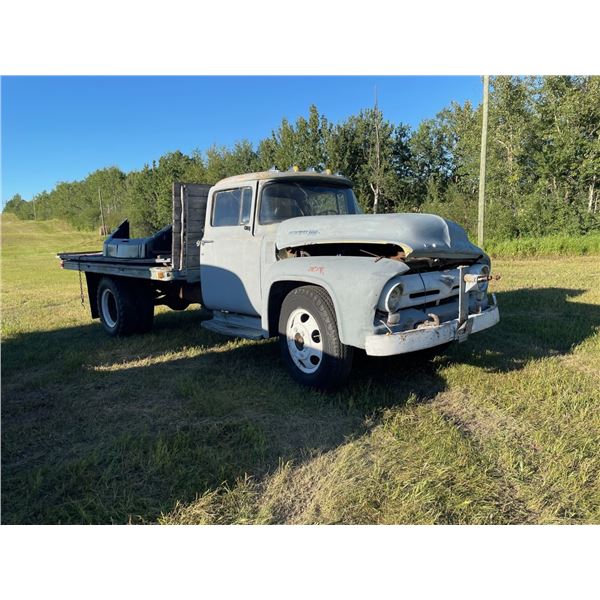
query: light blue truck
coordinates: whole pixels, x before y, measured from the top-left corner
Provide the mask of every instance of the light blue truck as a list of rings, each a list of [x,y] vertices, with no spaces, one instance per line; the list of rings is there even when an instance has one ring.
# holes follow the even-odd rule
[[[163,303],[178,311],[198,302],[213,316],[199,324],[220,334],[253,339],[279,337],[282,358],[295,381],[321,389],[331,389],[343,383],[351,371],[354,348],[364,349],[368,355],[386,356],[442,347],[497,324],[500,316],[494,295],[487,295],[491,268],[489,256],[469,241],[464,230],[455,223],[432,214],[362,214],[348,179],[327,173],[274,170],[225,178],[214,186],[174,183],[173,188],[173,223],[150,238],[130,239],[126,221],[104,242],[103,252],[60,253],[61,267],[85,273],[92,318],[99,318],[108,334],[119,336],[150,330],[155,306]]]

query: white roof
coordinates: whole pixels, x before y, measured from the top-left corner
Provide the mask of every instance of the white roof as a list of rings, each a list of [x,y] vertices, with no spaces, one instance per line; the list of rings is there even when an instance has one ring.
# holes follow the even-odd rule
[[[332,175],[323,173],[307,171],[281,171],[272,170],[245,174],[233,176],[220,180],[215,186],[220,188],[238,184],[249,181],[277,179],[293,178],[298,179],[308,179],[325,180],[331,182],[347,184],[351,186],[352,182],[348,179],[340,175]]]

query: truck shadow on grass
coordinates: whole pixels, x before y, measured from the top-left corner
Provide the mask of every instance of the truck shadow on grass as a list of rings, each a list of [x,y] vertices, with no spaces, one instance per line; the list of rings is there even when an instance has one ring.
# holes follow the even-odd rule
[[[491,331],[473,336],[469,342],[451,349],[447,357],[429,363],[410,356],[373,359],[358,353],[350,381],[343,389],[327,395],[295,385],[280,364],[277,343],[231,340],[198,328],[199,310],[158,315],[153,334],[122,340],[110,339],[95,325],[21,335],[3,342],[2,463],[2,511],[4,523],[73,523],[152,522],[178,502],[187,503],[205,492],[248,475],[259,478],[276,469],[282,461],[292,460],[297,464],[363,434],[376,423],[382,410],[412,402],[427,402],[447,387],[439,369],[448,361],[465,362],[494,372],[519,369],[532,359],[568,353],[573,345],[585,341],[600,323],[600,307],[575,301],[583,290],[548,288],[499,293],[501,323]]]
[[[452,360],[463,362],[494,372],[507,372],[521,369],[532,360],[567,354],[577,345],[583,342],[600,328],[600,305],[586,304],[576,300],[587,290],[581,289],[551,288],[513,290],[497,294],[500,311],[500,323],[488,332],[473,336],[466,344],[456,345],[450,355]]]

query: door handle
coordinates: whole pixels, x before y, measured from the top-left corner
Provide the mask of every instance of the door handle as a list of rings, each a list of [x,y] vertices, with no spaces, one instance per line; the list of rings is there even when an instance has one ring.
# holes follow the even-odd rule
[[[208,240],[202,239],[204,240],[200,240],[200,244],[203,245],[214,242],[214,240]]]

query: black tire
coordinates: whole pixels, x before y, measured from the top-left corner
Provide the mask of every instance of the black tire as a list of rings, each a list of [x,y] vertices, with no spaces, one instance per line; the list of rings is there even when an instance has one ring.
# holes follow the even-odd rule
[[[279,342],[282,359],[290,374],[298,383],[323,390],[331,390],[343,384],[350,374],[353,357],[353,348],[344,344],[340,341],[333,302],[325,290],[316,286],[303,286],[294,289],[287,295],[282,304],[279,322]],[[306,345],[300,332],[288,339],[288,321],[292,318],[291,324],[296,323],[306,335],[311,337],[316,345],[311,351],[310,343]],[[310,352],[306,357],[302,356],[304,352]],[[313,332],[309,331],[312,326]],[[307,316],[306,320],[302,321]]]
[[[140,323],[140,318],[136,294],[133,286],[127,280],[105,277],[99,283],[97,293],[97,305],[101,322],[106,332],[113,337],[120,337],[130,335],[138,330]]]
[[[187,309],[190,305],[189,301],[184,300],[178,297],[169,297],[167,300],[167,306],[171,309],[177,311],[181,311]]]

